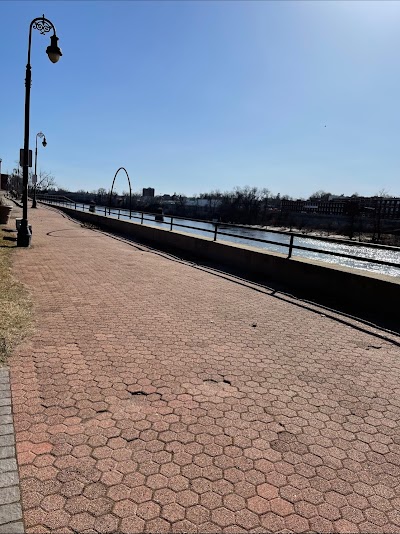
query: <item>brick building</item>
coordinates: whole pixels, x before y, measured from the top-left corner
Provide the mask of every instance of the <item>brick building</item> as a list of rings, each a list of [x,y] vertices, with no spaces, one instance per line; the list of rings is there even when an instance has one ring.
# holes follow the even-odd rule
[[[0,189],[3,190],[8,190],[8,181],[9,175],[7,174],[3,174],[2,172],[1,176],[0,185]]]
[[[290,212],[305,213],[314,213],[330,215],[341,215],[360,214],[369,217],[374,217],[378,216],[385,219],[400,219],[400,198],[364,197],[345,197],[341,198],[336,198],[329,200],[281,200],[281,212],[286,213]]]

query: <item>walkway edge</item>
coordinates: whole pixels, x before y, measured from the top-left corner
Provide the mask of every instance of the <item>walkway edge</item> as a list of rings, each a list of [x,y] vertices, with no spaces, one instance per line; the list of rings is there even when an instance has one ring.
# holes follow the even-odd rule
[[[16,456],[14,426],[13,422],[11,394],[9,372],[8,368],[4,367],[0,369],[0,534],[24,534],[24,526],[22,520],[22,516],[21,499],[19,485],[19,477]]]

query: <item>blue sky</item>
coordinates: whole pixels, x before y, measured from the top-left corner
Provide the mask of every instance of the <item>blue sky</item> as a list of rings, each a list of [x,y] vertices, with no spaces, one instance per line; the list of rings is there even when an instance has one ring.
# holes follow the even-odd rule
[[[24,83],[29,23],[43,13],[55,24],[64,56],[53,66],[45,53],[50,38],[34,31],[32,44],[31,149],[38,131],[45,132],[49,146],[39,149],[39,169],[53,172],[58,185],[71,190],[109,188],[117,167],[126,166],[135,191],[152,185],[159,194],[175,192],[190,195],[215,189],[223,191],[246,185],[265,187],[276,193],[305,198],[319,188],[334,193],[373,195],[383,188],[393,196],[400,196],[400,2],[326,1],[162,1],[104,1],[0,2],[2,29],[0,39],[1,91],[0,154],[3,172],[12,171],[23,143]],[[120,191],[126,188],[122,172],[116,185]]]

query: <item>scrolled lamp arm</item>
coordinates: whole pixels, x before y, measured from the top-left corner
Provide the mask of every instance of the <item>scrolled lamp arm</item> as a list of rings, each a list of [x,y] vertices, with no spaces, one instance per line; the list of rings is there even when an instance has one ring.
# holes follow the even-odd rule
[[[42,139],[43,139],[42,144],[45,148],[47,145],[47,141],[44,133],[42,132],[38,132],[36,135],[36,152],[37,150],[37,139],[38,137]]]
[[[53,29],[53,33],[55,34],[55,28],[51,21],[47,19],[43,16],[39,17],[33,20],[31,23],[33,29],[37,29],[43,36],[46,32],[47,33]]]
[[[32,30],[35,29],[39,31],[43,35],[53,30],[53,34],[50,38],[50,42],[51,44],[47,47],[46,52],[53,63],[56,63],[62,55],[62,51],[58,46],[58,38],[56,34],[56,29],[52,22],[43,16],[36,18],[31,21],[29,34],[28,55],[28,65],[30,65],[31,41]]]

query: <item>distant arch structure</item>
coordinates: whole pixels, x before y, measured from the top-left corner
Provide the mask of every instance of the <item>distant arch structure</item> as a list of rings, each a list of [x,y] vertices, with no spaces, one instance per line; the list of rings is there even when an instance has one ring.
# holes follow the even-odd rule
[[[124,167],[120,167],[116,172],[114,176],[110,193],[109,202],[109,214],[110,216],[111,208],[112,196],[114,184],[119,171],[123,170],[125,173],[128,181],[129,189],[129,215],[131,219],[132,207],[132,195],[131,182],[127,171]]]

